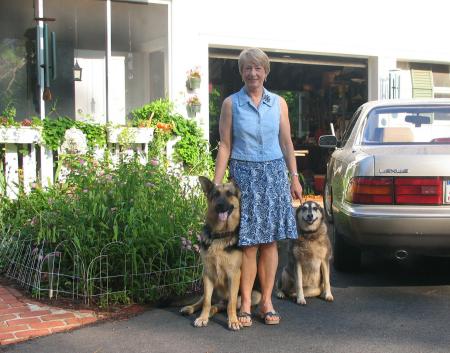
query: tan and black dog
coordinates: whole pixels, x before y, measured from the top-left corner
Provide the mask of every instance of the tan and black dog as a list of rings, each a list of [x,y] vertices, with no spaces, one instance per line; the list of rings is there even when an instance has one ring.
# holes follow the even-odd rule
[[[210,316],[225,308],[223,302],[212,304],[213,290],[216,297],[227,301],[228,327],[233,330],[239,330],[242,326],[237,317],[238,293],[240,284],[242,257],[242,251],[238,246],[238,234],[240,219],[240,191],[234,182],[216,185],[206,177],[199,176],[199,181],[206,196],[208,205],[205,226],[200,242],[200,252],[203,265],[203,276],[204,294],[196,303],[181,308],[181,312],[189,315],[202,308],[201,314],[194,322],[194,326],[199,327],[206,326]]]
[[[331,244],[328,235],[327,226],[324,217],[324,211],[318,203],[311,201],[307,201],[300,206],[296,212],[296,218],[298,234],[298,239],[294,240],[290,240],[288,254],[288,262],[278,280],[277,287],[277,298],[291,297],[296,298],[297,304],[306,305],[305,297],[312,297],[321,296],[327,301],[334,301],[331,291],[330,280],[330,260],[332,255]]]

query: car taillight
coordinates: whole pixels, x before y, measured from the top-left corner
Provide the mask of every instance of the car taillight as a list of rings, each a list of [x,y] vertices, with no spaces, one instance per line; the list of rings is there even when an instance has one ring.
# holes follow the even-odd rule
[[[433,204],[442,204],[443,186],[442,178],[437,177],[433,178],[427,177],[421,177],[415,178],[395,178],[395,204],[424,204],[428,205]]]
[[[389,177],[353,177],[347,189],[346,200],[352,203],[361,204],[393,204],[393,178]]]
[[[443,183],[442,178],[438,177],[353,177],[347,189],[346,201],[357,204],[380,204],[425,205],[439,205],[443,203]]]

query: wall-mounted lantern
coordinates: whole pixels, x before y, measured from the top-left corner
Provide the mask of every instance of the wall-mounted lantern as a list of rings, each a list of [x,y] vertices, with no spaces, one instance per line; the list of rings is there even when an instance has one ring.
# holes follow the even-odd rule
[[[76,59],[75,64],[73,67],[73,80],[76,81],[81,81],[82,79],[82,69],[79,65],[77,60]]]

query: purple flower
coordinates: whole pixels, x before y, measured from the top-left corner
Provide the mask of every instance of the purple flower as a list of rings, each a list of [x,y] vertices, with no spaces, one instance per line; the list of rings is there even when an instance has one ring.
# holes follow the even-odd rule
[[[159,161],[156,159],[151,159],[150,163],[154,166],[155,166],[159,165]]]

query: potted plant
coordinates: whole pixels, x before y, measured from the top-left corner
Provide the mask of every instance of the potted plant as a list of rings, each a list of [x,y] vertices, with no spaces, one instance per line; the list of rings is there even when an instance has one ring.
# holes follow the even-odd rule
[[[201,80],[201,76],[200,72],[199,67],[195,67],[191,69],[190,69],[187,74],[187,85],[190,90],[194,90],[199,88],[200,86]]]
[[[20,123],[15,121],[16,113],[16,109],[12,105],[8,105],[3,111],[0,117],[0,143],[15,144],[31,144],[40,143],[41,137],[41,133],[40,129],[33,127],[33,122],[29,119],[25,119]]]
[[[186,106],[188,117],[192,118],[196,116],[196,114],[200,112],[201,108],[201,103],[199,97],[196,95],[192,95],[194,96],[189,97],[187,101]]]
[[[122,145],[133,144],[142,144],[142,143],[146,144],[152,141],[153,138],[154,128],[148,127],[134,127],[126,126],[128,127],[120,126],[107,126],[107,139],[108,143],[118,143]]]

